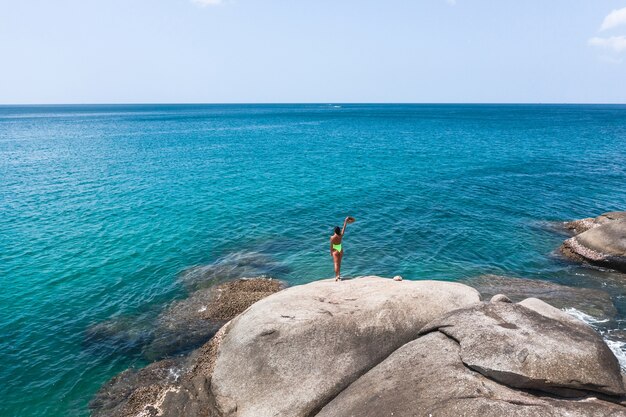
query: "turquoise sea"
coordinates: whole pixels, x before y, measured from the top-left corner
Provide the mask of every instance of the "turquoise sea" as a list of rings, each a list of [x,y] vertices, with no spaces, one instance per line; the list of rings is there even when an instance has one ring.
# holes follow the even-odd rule
[[[357,219],[346,234],[343,273],[348,276],[374,274],[409,278],[455,280],[490,273],[547,280],[609,291],[619,312],[611,326],[623,329],[626,316],[626,276],[566,263],[554,252],[565,237],[552,222],[598,215],[603,212],[626,209],[626,105],[424,105],[312,104],[308,105],[152,105],[0,106],[0,403],[1,416],[86,416],[88,401],[102,384],[121,370],[148,363],[139,346],[90,342],[86,336],[90,327],[108,320],[155,316],[168,302],[187,296],[179,278],[189,267],[209,265],[226,277],[265,273],[295,285],[334,275],[327,245],[332,228],[350,214]]]

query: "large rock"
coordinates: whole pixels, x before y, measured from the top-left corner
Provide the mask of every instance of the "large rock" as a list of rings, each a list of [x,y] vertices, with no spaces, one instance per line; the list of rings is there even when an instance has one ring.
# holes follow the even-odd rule
[[[351,383],[402,345],[414,339],[425,324],[447,312],[479,302],[479,295],[476,290],[458,283],[430,281],[396,281],[375,277],[365,277],[342,282],[326,280],[287,289],[258,302],[230,323],[219,349],[212,377],[211,388],[218,408],[224,416],[310,416]]]
[[[514,302],[518,302],[528,298],[538,298],[558,308],[574,308],[594,317],[599,318],[611,318],[618,314],[609,294],[602,290],[578,287],[570,287],[542,280],[532,279],[515,278],[496,275],[482,275],[463,282],[477,289],[485,300],[498,294],[503,294],[507,296]]]
[[[556,393],[565,396],[580,396],[582,392],[592,391],[603,394],[618,396],[625,395],[619,363],[609,348],[592,328],[547,305],[543,310],[537,299],[530,308],[520,305],[501,303],[485,303],[452,312],[428,324],[421,332],[426,333],[437,330],[459,343],[462,362],[472,369],[496,381],[512,387]]]
[[[617,211],[615,212],[610,212],[604,213],[594,218],[587,218],[566,222],[564,224],[565,228],[571,231],[576,234],[579,234],[596,227],[614,220],[626,219],[626,211]]]
[[[626,409],[622,406],[593,398],[575,399],[560,399],[536,395],[504,386],[465,366],[461,359],[461,346],[454,340],[437,331],[428,334],[401,347],[380,364],[353,383],[323,408],[316,417],[378,417],[382,416],[467,417],[610,417],[626,416]]]
[[[626,272],[626,212],[619,212],[615,213],[606,213],[603,221],[598,223],[587,230],[565,241],[561,247],[562,253],[569,258],[580,261],[585,261],[595,265],[611,268],[622,272]]]

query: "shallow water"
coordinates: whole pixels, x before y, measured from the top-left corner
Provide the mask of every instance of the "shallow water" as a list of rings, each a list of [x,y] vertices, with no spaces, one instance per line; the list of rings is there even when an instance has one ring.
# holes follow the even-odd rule
[[[124,368],[144,365],[144,358],[122,343],[92,344],[86,334],[96,323],[128,321],[128,331],[141,345],[143,320],[157,315],[167,303],[201,284],[183,270],[207,264],[210,277],[269,273],[294,285],[333,275],[327,242],[332,228],[348,214],[357,218],[346,234],[343,273],[349,276],[367,274],[455,280],[487,273],[546,279],[564,284],[600,288],[610,292],[618,311],[611,331],[623,331],[626,314],[626,275],[579,267],[563,261],[554,251],[564,238],[552,222],[626,209],[626,106],[454,105],[153,105],[130,106],[86,106],[0,107],[0,320],[0,416],[87,416],[87,402],[103,382]]]

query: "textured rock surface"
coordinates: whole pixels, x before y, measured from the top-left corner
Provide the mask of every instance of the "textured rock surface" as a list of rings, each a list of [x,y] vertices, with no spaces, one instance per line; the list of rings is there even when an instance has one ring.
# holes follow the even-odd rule
[[[566,256],[574,260],[588,262],[595,265],[611,268],[626,273],[626,212],[613,212],[604,214],[593,220],[587,219],[580,220],[577,226],[572,226],[572,230],[583,231],[575,236],[565,241],[561,247],[561,252]]]
[[[557,417],[626,416],[626,409],[619,405],[592,398],[573,400],[558,399],[536,395],[504,386],[466,367],[461,360],[461,348],[457,342],[439,332],[433,332],[403,346],[381,363],[351,385],[323,408],[317,417],[347,417],[351,416],[368,417],[390,416],[475,417]]]
[[[462,362],[474,370],[496,381],[512,387],[545,391],[568,396],[578,394],[569,390],[590,391],[612,395],[624,395],[624,387],[618,361],[599,335],[590,327],[579,323],[573,318],[562,319],[555,313],[541,313],[518,304],[494,303],[483,303],[475,306],[455,311],[432,322],[423,329],[423,333],[437,330],[457,341],[461,346],[460,354]]]
[[[96,396],[89,404],[93,417],[110,416],[127,417],[141,415],[156,415],[163,400],[167,393],[176,389],[178,375],[182,367],[182,359],[172,359],[154,363],[140,370],[129,369],[114,377],[101,388]]]
[[[218,407],[225,416],[307,416],[320,408],[349,384],[405,343],[415,338],[423,325],[446,312],[479,302],[479,294],[472,288],[456,283],[432,281],[396,281],[375,277],[365,277],[337,283],[332,280],[326,280],[288,289],[258,302],[239,317],[232,321],[219,349],[211,386]]]
[[[603,290],[565,286],[543,280],[516,278],[494,275],[482,275],[463,282],[477,289],[485,300],[497,294],[505,294],[515,303],[531,297],[540,299],[558,308],[575,308],[597,318],[610,318],[615,316],[617,312],[609,294]]]

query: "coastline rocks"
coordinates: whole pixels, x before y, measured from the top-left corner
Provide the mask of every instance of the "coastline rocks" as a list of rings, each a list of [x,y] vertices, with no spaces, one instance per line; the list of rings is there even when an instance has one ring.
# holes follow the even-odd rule
[[[465,366],[461,359],[461,347],[457,342],[439,332],[432,332],[401,347],[381,363],[356,381],[324,407],[316,416],[321,417],[355,416],[364,417],[394,416],[471,417],[500,417],[504,416],[527,417],[545,416],[553,417],[626,416],[626,409],[622,406],[590,397],[578,400],[564,400],[551,397],[535,395],[502,385]]]
[[[381,361],[393,351],[416,337],[419,329],[433,319],[447,312],[479,302],[479,293],[473,289],[458,283],[431,281],[407,281],[397,282],[377,277],[365,277],[337,283],[332,280],[319,281],[285,290],[257,303],[230,323],[219,349],[212,378],[211,387],[219,411],[225,416],[310,416],[361,375]]]
[[[626,417],[626,400],[622,373],[613,354],[591,327],[538,299],[530,298],[513,305],[500,296],[490,303],[481,302],[478,291],[463,284],[438,281],[395,281],[376,277],[365,277],[339,282],[324,280],[283,290],[260,300],[223,326],[211,340],[185,358],[158,362],[140,371],[125,371],[105,386],[91,404],[95,417],[123,416],[210,417],[282,416],[287,417],[419,416],[456,417],[544,416],[561,417]]]
[[[612,318],[618,313],[608,292],[596,289],[565,286],[551,282],[533,279],[515,278],[496,275],[482,275],[462,282],[478,290],[485,299],[500,294],[504,294],[514,302],[519,302],[527,298],[537,298],[557,308],[574,308],[594,317],[599,318]]]
[[[182,359],[170,359],[151,364],[141,370],[129,369],[119,374],[103,385],[89,405],[92,417],[105,417],[112,416],[123,417],[141,415],[151,416],[157,414],[160,404],[168,393],[176,390],[175,385],[178,381],[179,375],[182,365]]]
[[[581,230],[582,232],[566,240],[560,249],[565,256],[576,261],[584,261],[592,264],[617,270],[621,272],[626,272],[626,212],[613,212],[604,214],[595,219],[585,219],[578,221],[577,226],[572,226],[572,230]]]
[[[540,314],[541,306],[531,310],[523,305],[500,303],[483,303],[479,305],[455,311],[430,323],[420,333],[427,333],[437,330],[459,343],[461,360],[465,365],[491,379],[511,387],[543,391],[568,397],[582,396],[581,392],[590,391],[619,397],[625,394],[619,363],[609,348],[592,328],[557,310],[553,311],[546,305],[547,312]]]
[[[213,338],[187,356],[161,360],[139,370],[129,369],[114,377],[101,388],[89,405],[93,417],[168,416],[217,416],[208,385],[214,364],[217,349],[227,327],[226,323],[258,300],[282,289],[284,284],[277,280],[262,278],[237,280],[196,292],[188,299],[175,302],[159,317],[160,327],[155,330],[156,337],[147,350],[146,356],[162,356],[184,346],[187,351],[190,344],[197,344],[199,339]]]
[[[164,311],[157,318],[152,341],[144,348],[144,355],[147,359],[154,360],[196,348],[210,339],[220,327],[260,299],[279,291],[284,287],[280,281],[272,279],[260,278],[241,279],[224,283],[213,287],[196,291],[188,298],[174,302]]]

